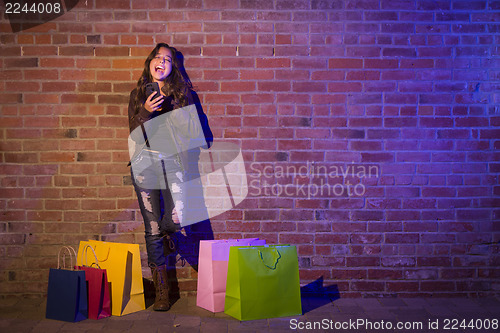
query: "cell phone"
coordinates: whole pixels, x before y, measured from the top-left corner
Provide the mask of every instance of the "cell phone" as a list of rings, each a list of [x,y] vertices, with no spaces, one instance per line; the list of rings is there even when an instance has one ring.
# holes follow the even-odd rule
[[[152,99],[152,100],[160,96],[161,96],[159,86],[157,82],[153,82],[151,83],[147,83],[146,86],[146,98],[148,98],[153,92],[157,92],[156,93]]]

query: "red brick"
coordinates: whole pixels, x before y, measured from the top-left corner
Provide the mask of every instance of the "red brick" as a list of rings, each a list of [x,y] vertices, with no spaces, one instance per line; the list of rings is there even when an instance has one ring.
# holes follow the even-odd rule
[[[394,292],[398,293],[399,296],[401,292],[416,292],[420,291],[420,287],[418,282],[408,282],[398,281],[394,282],[392,281],[388,281],[386,285],[386,288],[388,292]]]
[[[291,63],[290,59],[284,58],[264,58],[262,59],[257,59],[256,66],[258,68],[275,68],[290,67]]]
[[[365,281],[353,281],[355,282],[351,282],[350,288],[351,286],[352,290],[367,291],[373,292],[376,291],[384,291],[385,289],[385,282]]]
[[[356,257],[348,257],[347,256],[345,265],[348,267],[362,267],[369,266],[367,267],[374,266],[379,266],[380,264],[380,258],[376,257],[362,257],[358,256]]]
[[[432,291],[437,292],[450,291],[454,291],[456,290],[455,283],[451,281],[422,281],[420,285],[420,290],[423,291]]]
[[[30,67],[38,67],[39,65],[39,58],[19,58],[11,59],[7,58],[4,62],[4,66],[8,68],[17,67],[23,67],[21,68]]]

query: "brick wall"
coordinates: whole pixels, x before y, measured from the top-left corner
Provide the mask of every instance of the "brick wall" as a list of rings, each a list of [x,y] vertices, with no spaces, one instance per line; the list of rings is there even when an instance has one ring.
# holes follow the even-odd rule
[[[181,294],[192,293],[196,288],[195,256],[198,238],[263,237],[270,243],[290,243],[298,246],[301,281],[304,285],[321,278],[327,287],[338,288],[342,297],[389,295],[411,296],[432,295],[482,296],[500,291],[499,157],[500,93],[500,0],[461,1],[219,0],[160,1],[86,0],[58,19],[14,34],[2,11],[0,63],[0,163],[0,295],[44,295],[50,266],[56,266],[56,253],[61,245],[74,245],[89,238],[142,244],[143,265],[146,269],[142,221],[131,184],[128,167],[126,107],[130,90],[135,86],[145,58],[156,42],[168,42],[183,53],[188,74],[196,87],[216,139],[236,142],[242,147],[247,165],[249,196],[238,207],[193,230],[198,236],[180,240],[187,262],[178,261],[177,278]]]

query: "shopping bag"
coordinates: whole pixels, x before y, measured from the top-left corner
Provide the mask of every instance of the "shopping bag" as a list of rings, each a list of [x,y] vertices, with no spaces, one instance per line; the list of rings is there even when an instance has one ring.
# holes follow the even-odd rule
[[[226,281],[228,266],[229,250],[231,246],[265,245],[265,240],[260,240],[257,238],[250,238],[246,239],[233,239],[211,240],[200,240],[197,291],[197,306],[213,312],[220,312],[224,311],[224,305],[226,285]]]
[[[298,315],[302,314],[297,252],[295,246],[283,245],[271,246],[231,247],[229,256],[225,302],[225,313],[239,320],[250,320]]]
[[[88,315],[87,290],[86,285],[85,271],[73,269],[76,262],[76,253],[73,248],[64,246],[60,250],[58,254],[58,264],[57,269],[51,268],[49,272],[48,288],[47,293],[46,318],[70,322],[77,322],[86,319]],[[66,268],[65,260],[66,254],[69,253],[71,263],[69,268]],[[61,253],[63,256],[63,264],[61,268]]]
[[[89,253],[84,254],[84,249],[86,245],[91,245],[95,251],[99,265],[102,269],[106,269],[108,281],[110,284],[111,308],[111,314],[114,316],[121,316],[145,309],[145,303],[139,245],[135,244],[108,242],[91,240],[80,242],[78,253],[78,264],[82,266],[84,256],[89,260],[94,260],[93,254]]]
[[[96,254],[92,246],[86,245],[83,250],[84,254],[82,260],[85,264],[82,266],[77,266],[77,269],[84,270],[87,284],[88,296],[88,318],[97,320],[111,316],[111,304],[109,286],[107,275],[107,271],[99,266]],[[90,248],[93,259],[89,266],[87,253]],[[97,267],[91,267],[95,265]]]

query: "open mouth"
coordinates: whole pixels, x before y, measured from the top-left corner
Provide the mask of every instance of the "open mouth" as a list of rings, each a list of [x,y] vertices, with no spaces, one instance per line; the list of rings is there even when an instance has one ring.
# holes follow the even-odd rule
[[[158,65],[155,67],[155,71],[158,72],[160,71],[163,72],[165,71],[165,67],[161,65]]]

